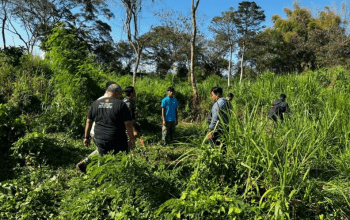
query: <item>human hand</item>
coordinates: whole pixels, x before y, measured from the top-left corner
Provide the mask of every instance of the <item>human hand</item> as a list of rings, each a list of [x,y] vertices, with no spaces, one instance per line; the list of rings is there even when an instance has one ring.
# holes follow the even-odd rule
[[[208,134],[207,138],[210,139],[212,138],[212,133]]]
[[[167,121],[163,120],[163,126],[166,126],[166,122]]]
[[[140,137],[140,142],[141,146],[145,146],[144,142]]]
[[[135,138],[137,137],[141,137],[140,136],[137,131],[134,131],[133,134]]]
[[[88,147],[90,144],[90,139],[86,139],[86,137],[83,141],[83,145],[86,147]]]

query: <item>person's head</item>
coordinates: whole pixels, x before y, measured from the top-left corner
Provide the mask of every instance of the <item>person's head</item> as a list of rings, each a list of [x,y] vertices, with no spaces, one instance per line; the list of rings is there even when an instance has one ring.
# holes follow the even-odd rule
[[[173,87],[169,87],[167,90],[167,94],[171,99],[175,93],[175,89]]]
[[[211,90],[211,95],[212,101],[217,101],[220,97],[221,99],[222,95],[223,91],[221,87],[213,87]]]
[[[229,101],[232,101],[233,97],[233,94],[232,93],[228,93],[227,98]]]
[[[283,100],[283,101],[288,97],[284,94],[281,94],[279,97],[279,99]]]
[[[113,97],[117,99],[119,99],[122,93],[122,89],[118,84],[114,83],[115,84],[111,84],[107,89],[106,92],[108,97]]]
[[[106,88],[105,86],[106,90],[107,90],[109,86],[113,84],[118,84],[116,82],[112,81],[108,81],[106,84]]]
[[[125,95],[131,99],[133,100],[136,96],[136,92],[134,88],[135,87],[129,86],[127,86],[124,90]]]

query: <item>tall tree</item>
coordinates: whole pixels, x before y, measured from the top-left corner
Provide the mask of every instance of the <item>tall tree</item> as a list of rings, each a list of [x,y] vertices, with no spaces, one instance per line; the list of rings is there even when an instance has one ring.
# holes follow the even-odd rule
[[[12,6],[9,4],[8,5],[8,0],[0,0],[1,8],[0,15],[1,15],[0,19],[1,21],[3,44],[4,49],[6,49],[6,42],[5,29],[7,21],[9,17],[10,10],[8,9]]]
[[[227,59],[226,60],[224,55],[227,50],[227,48],[223,45],[211,40],[205,40],[199,44],[196,48],[201,49],[199,53],[198,54],[198,66],[202,71],[202,77],[205,78],[211,75],[215,75],[222,76],[222,72],[227,70],[229,65],[229,61]]]
[[[186,70],[188,78],[188,82],[191,83],[191,75],[189,70],[191,65],[191,46],[192,30],[191,32],[192,24],[192,16],[187,16],[180,12],[170,10],[166,11],[161,11],[154,14],[160,19],[162,26],[172,28],[176,37],[176,44],[179,48],[177,49],[176,58],[174,66],[179,68],[183,70]],[[197,17],[196,20],[199,21]]]
[[[265,15],[263,10],[254,2],[244,1],[239,4],[238,10],[234,14],[237,28],[237,32],[240,36],[239,44],[240,48],[241,62],[241,68],[240,83],[243,77],[244,61],[245,52],[247,48],[248,41],[256,35],[263,27],[261,24],[265,19]]]
[[[77,35],[81,37],[83,36],[88,43],[91,52],[93,52],[94,45],[96,45],[104,41],[109,41],[112,39],[110,35],[111,29],[108,24],[100,20],[100,15],[104,16],[108,19],[114,16],[107,7],[105,0],[88,1],[72,0],[14,0],[10,2],[12,7],[11,10],[12,18],[6,27],[9,32],[18,36],[26,46],[29,53],[33,52],[33,48],[39,41],[45,41],[48,35],[52,34],[51,30],[55,27],[58,22],[64,22],[69,28],[73,28],[77,31]],[[19,23],[24,32],[21,31],[16,27],[15,22]]]
[[[124,23],[124,27],[127,34],[127,38],[134,51],[136,57],[136,61],[134,66],[133,75],[133,85],[135,88],[136,82],[136,76],[138,67],[140,62],[140,58],[143,50],[147,41],[148,40],[144,38],[140,38],[139,33],[139,17],[142,10],[142,6],[143,0],[120,0],[124,8],[126,15],[126,17],[123,23]]]
[[[229,57],[228,78],[228,87],[230,87],[231,68],[232,64],[232,56],[235,44],[236,44],[236,25],[234,8],[230,7],[228,11],[224,12],[222,12],[222,16],[218,16],[213,18],[211,22],[211,26],[208,29],[215,33],[215,40],[218,44],[223,45],[224,52],[227,52],[224,50],[229,50]]]
[[[151,30],[151,31],[144,35],[144,37],[149,36],[149,39],[142,57],[144,57],[141,59],[146,60],[146,64],[155,65],[156,67],[156,72],[162,75],[166,74],[172,67],[178,63],[186,62],[186,59],[189,53],[187,52],[189,47],[188,43],[190,38],[191,37],[187,34],[179,31],[175,28],[171,26],[157,26]],[[182,40],[185,38],[187,39],[186,43]]]
[[[301,8],[298,4],[294,4],[293,9],[285,8],[286,19],[282,18],[278,15],[273,16],[272,20],[274,24],[272,28],[268,28],[257,36],[254,51],[250,51],[251,57],[255,57],[257,64],[261,70],[268,69],[277,73],[293,72],[294,71],[302,72],[306,69],[314,70],[318,68],[336,65],[350,66],[348,61],[350,54],[350,39],[345,30],[344,23],[347,21],[334,11],[326,7],[315,16],[308,8]]]
[[[195,63],[195,52],[196,40],[197,32],[196,13],[200,0],[192,0],[191,8],[192,22],[192,29],[191,48],[191,66],[190,70],[191,78],[191,82],[193,90],[193,106],[195,111],[197,109],[199,104],[198,95],[195,77],[195,69],[194,71],[195,66],[194,61]]]

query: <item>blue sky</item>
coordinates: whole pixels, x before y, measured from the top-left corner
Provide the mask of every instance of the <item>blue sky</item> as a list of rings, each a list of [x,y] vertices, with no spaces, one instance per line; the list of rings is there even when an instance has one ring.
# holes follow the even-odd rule
[[[178,11],[186,14],[190,13],[191,4],[191,0],[158,0],[157,2],[152,4],[150,3],[144,8],[142,14],[142,18],[140,22],[140,26],[144,28],[140,32],[147,32],[151,25],[156,25],[157,20],[153,17],[152,12],[160,9],[161,8],[168,10]],[[198,11],[200,17],[205,17],[204,27],[201,27],[202,31],[206,32],[207,28],[210,24],[213,17],[221,15],[221,12],[227,11],[231,7],[238,8],[238,3],[242,1],[222,0],[201,0],[199,4]],[[265,11],[266,20],[264,25],[268,27],[272,27],[271,18],[272,16],[277,14],[285,18],[285,14],[283,10],[285,7],[292,8],[293,6],[293,1],[289,0],[288,1],[280,0],[258,0],[254,1]],[[315,1],[305,0],[303,1],[297,1],[301,7],[306,7],[315,12],[322,10],[325,5],[336,7],[340,10],[342,1],[333,1],[319,0]],[[121,33],[121,25],[119,25],[119,31],[113,24],[113,35],[115,39],[125,38],[127,36],[123,33]],[[116,14],[116,20],[120,20],[123,16],[123,12],[119,9]]]
[[[140,34],[147,32],[152,25],[157,26],[157,19],[153,16],[153,12],[157,11],[160,9],[170,10],[181,12],[186,15],[190,13],[191,0],[156,0],[156,3],[149,3],[143,8],[142,17],[139,24],[141,28]],[[231,7],[238,8],[238,3],[242,1],[222,0],[201,0],[199,4],[198,12],[200,16],[205,18],[204,22],[204,26],[200,27],[203,33],[208,34],[207,29],[213,17],[221,15],[221,12],[226,11]],[[268,27],[272,26],[271,17],[276,14],[285,17],[284,11],[283,10],[285,7],[292,8],[293,1],[275,0],[256,0],[255,2],[265,11],[266,19],[265,25]],[[112,9],[115,14],[115,19],[109,22],[112,28],[112,35],[115,41],[126,38],[126,34],[122,32],[122,19],[124,16],[123,10],[119,7],[110,3]],[[318,10],[322,10],[325,5],[334,6],[340,9],[342,1],[335,1],[317,0],[313,1],[307,0],[298,1],[301,7],[306,7],[315,12]],[[8,45],[23,45],[19,39],[7,32],[6,35]],[[38,54],[42,53],[38,48],[34,53]],[[0,46],[2,46],[2,40],[0,40]],[[108,3],[111,0],[107,0]]]

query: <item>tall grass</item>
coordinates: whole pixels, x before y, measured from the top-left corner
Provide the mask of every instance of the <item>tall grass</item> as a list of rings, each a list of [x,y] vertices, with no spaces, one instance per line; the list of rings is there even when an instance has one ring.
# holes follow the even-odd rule
[[[279,76],[267,71],[254,80],[246,79],[241,84],[234,78],[230,90],[226,86],[226,80],[213,75],[198,83],[198,87],[203,119],[211,101],[209,91],[214,86],[223,86],[225,95],[229,92],[234,93],[233,108],[228,128],[223,135],[227,146],[227,152],[224,156],[220,148],[209,145],[204,133],[205,121],[199,126],[178,128],[179,141],[186,142],[177,145],[181,150],[151,146],[136,150],[133,154],[95,158],[87,176],[70,179],[58,180],[46,175],[46,194],[39,190],[28,193],[23,191],[20,199],[11,195],[12,191],[1,193],[5,188],[1,186],[0,196],[5,202],[1,208],[6,210],[4,216],[21,217],[33,214],[27,201],[33,200],[40,211],[37,218],[42,218],[59,213],[64,218],[128,219],[350,219],[350,145],[350,113],[349,72],[340,67],[299,74],[290,74]],[[40,135],[27,135],[11,146],[21,151],[24,159],[29,148],[46,158],[46,150],[55,151],[57,146],[73,147],[68,144],[62,145],[41,134],[53,132],[78,133],[82,130],[88,105],[80,102],[79,111],[70,107],[74,97],[64,97],[51,85],[49,68],[36,59],[21,67],[1,66],[1,102],[7,103],[0,106],[4,123],[10,129],[30,125],[28,131],[38,131]],[[179,111],[182,120],[189,120],[191,112],[192,87],[187,83],[168,75],[165,80],[153,76],[138,79],[136,90],[139,119],[151,121],[146,125],[158,124],[160,119],[160,102],[166,95],[166,88],[173,85],[180,106]],[[285,93],[292,112],[286,117],[284,122],[275,123],[266,117],[271,104],[281,93]],[[124,87],[132,84],[131,76],[104,75],[95,71],[95,82],[103,89],[106,80],[114,80]],[[152,130],[144,140],[156,140],[158,125],[144,128]],[[18,213],[18,208],[10,206],[11,201],[17,201],[23,209]],[[53,201],[54,205],[40,206],[41,201]],[[0,133],[1,138],[9,137],[5,130]],[[39,184],[33,173],[24,178],[31,178]],[[20,180],[17,184],[7,183],[20,187],[24,185]],[[39,112],[32,110],[31,106],[39,107]],[[23,106],[11,106],[15,101]],[[13,142],[25,134],[23,130],[20,134]],[[56,194],[56,185],[62,185]],[[54,157],[48,157],[55,164]],[[32,105],[37,99],[41,102]],[[27,170],[38,169],[33,166]],[[51,142],[53,146],[45,147]],[[38,97],[32,100],[27,97]],[[187,148],[187,152],[179,156]]]

